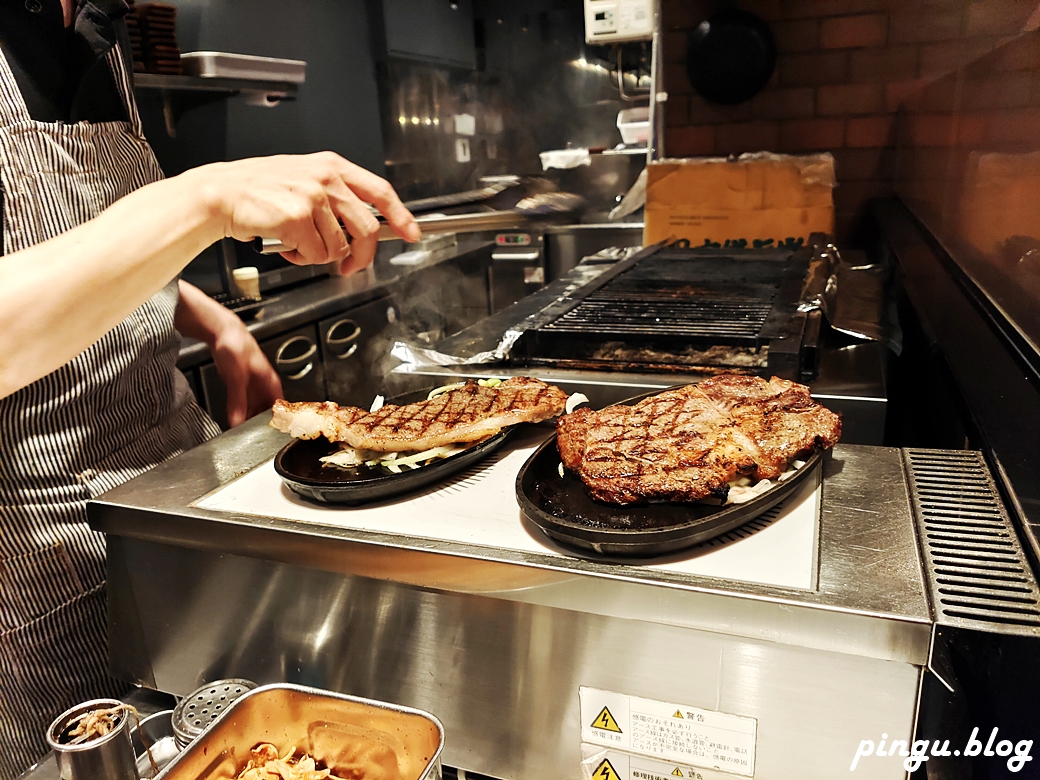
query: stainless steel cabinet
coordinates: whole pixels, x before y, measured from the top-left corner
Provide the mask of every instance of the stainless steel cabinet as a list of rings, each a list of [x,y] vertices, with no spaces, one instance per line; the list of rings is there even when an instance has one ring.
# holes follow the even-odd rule
[[[324,400],[326,396],[325,373],[316,326],[312,324],[263,342],[259,345],[281,378],[284,398],[293,401],[307,401]],[[227,396],[226,389],[212,362],[203,366],[200,371],[206,408],[222,428],[227,429],[228,425],[226,412]]]
[[[382,298],[317,323],[325,362],[327,398],[340,404],[348,404],[368,408],[373,398],[380,390],[384,372],[389,369],[387,360],[393,339],[389,332],[397,317],[397,311],[391,298]]]
[[[544,286],[545,282],[545,267],[542,241],[539,237],[527,245],[496,247],[491,255],[491,263],[488,269],[488,285],[490,300],[490,313],[494,314]]]
[[[322,400],[326,398],[325,374],[321,350],[315,326],[309,325],[260,344],[262,350],[271,362],[282,381],[284,398],[291,401],[307,401]]]

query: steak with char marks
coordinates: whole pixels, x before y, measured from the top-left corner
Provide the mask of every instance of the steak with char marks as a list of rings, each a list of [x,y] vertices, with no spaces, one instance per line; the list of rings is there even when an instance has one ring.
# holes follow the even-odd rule
[[[387,404],[373,413],[354,407],[341,407],[331,402],[320,403],[312,402],[296,403],[280,400],[275,403],[271,426],[298,438],[311,439],[323,436],[333,442],[345,442],[356,449],[380,452],[421,451],[445,445],[480,441],[497,433],[503,428],[523,422],[539,422],[563,413],[568,394],[554,386],[528,377],[513,377],[495,387],[485,387],[472,380],[432,399],[406,405]]]
[[[690,502],[710,496],[724,498],[734,477],[774,478],[794,459],[805,457],[817,449],[831,447],[840,438],[841,418],[812,400],[806,387],[786,380],[722,374],[699,383],[652,396],[632,406],[614,406],[598,411],[581,408],[557,420],[558,446],[564,466],[579,475],[592,498],[608,503],[631,504],[655,500]]]

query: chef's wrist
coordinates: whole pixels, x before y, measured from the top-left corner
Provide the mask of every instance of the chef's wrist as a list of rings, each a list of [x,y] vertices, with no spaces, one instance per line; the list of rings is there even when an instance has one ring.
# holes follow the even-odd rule
[[[240,338],[239,331],[245,331],[246,327],[238,316],[206,294],[183,280],[179,281],[180,296],[175,312],[175,328],[184,335],[202,341],[212,350],[216,350],[222,339],[227,340]]]
[[[233,196],[230,190],[227,163],[213,163],[191,169],[176,178],[182,179],[189,192],[188,200],[197,211],[198,217],[201,221],[200,229],[209,241],[213,243],[231,235],[231,229],[233,210]]]
[[[248,330],[242,320],[235,314],[221,304],[214,302],[215,306],[220,308],[221,312],[214,312],[212,317],[207,319],[211,334],[206,341],[212,350],[216,350],[226,347],[228,343],[236,344],[244,337],[248,335]]]

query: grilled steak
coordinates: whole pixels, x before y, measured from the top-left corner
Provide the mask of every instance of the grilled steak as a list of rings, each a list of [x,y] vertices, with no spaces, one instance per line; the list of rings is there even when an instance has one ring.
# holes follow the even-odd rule
[[[807,386],[773,377],[769,382],[757,377],[733,375],[720,375],[701,382],[697,387],[722,409],[729,413],[735,423],[758,446],[756,478],[775,478],[785,465],[818,449],[831,447],[840,439],[841,417],[812,400]]]
[[[342,441],[357,449],[382,452],[419,451],[449,444],[480,441],[511,425],[523,422],[538,422],[555,416],[564,411],[568,394],[558,388],[532,378],[514,377],[493,388],[481,386],[473,381],[429,400],[401,406],[388,404],[372,413],[353,407],[340,407],[333,403],[292,403],[282,400],[276,401],[271,426],[299,438],[310,439],[324,436],[331,441]]]
[[[341,407],[333,402],[290,402],[280,398],[273,406],[273,416],[270,426],[299,439],[313,439],[323,436],[333,442],[342,440],[342,430],[368,413],[358,407]]]
[[[597,412],[582,408],[561,418],[557,424],[559,449],[564,466],[580,476],[592,498],[609,503],[630,504],[653,500],[689,502],[713,495],[724,498],[731,480],[741,475],[757,478],[775,478],[786,464],[819,448],[833,446],[840,434],[840,417],[812,401],[806,387],[784,380],[731,375],[723,375],[645,399],[632,406],[613,406]]]

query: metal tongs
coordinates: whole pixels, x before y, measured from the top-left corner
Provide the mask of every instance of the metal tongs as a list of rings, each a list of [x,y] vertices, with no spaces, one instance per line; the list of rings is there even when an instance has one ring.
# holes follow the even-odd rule
[[[453,215],[433,215],[416,218],[424,235],[451,233],[470,233],[487,231],[516,229],[524,226],[531,218],[557,216],[572,213],[581,208],[585,202],[581,196],[562,192],[550,192],[536,195],[522,200],[512,209]],[[274,254],[294,250],[277,239],[257,237],[253,241],[253,248],[261,254]],[[381,221],[378,241],[386,241],[400,238],[387,223]]]

